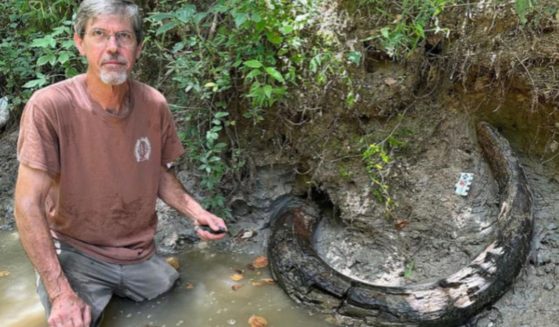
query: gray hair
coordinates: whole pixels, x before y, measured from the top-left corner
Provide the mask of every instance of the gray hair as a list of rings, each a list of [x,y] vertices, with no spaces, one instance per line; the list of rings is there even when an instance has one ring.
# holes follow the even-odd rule
[[[74,25],[74,31],[82,38],[84,37],[87,24],[91,19],[104,15],[114,15],[125,16],[131,20],[137,42],[141,43],[143,39],[142,18],[138,7],[132,0],[83,0],[79,7]]]

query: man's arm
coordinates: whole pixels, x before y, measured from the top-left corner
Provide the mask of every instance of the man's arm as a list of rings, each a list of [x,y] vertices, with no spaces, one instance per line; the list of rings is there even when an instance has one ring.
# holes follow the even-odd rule
[[[91,318],[89,306],[79,298],[71,287],[59,263],[50,233],[46,217],[45,206],[45,200],[54,181],[46,172],[34,169],[20,163],[15,193],[15,216],[21,242],[32,264],[40,276],[51,303],[51,313],[48,320],[49,326],[62,326],[72,320],[74,326],[85,326],[89,327]]]
[[[226,231],[227,227],[222,219],[207,211],[193,198],[186,191],[176,176],[164,167],[161,167],[158,195],[163,201],[194,221],[195,226],[209,226],[212,231]],[[198,236],[205,240],[217,240],[224,237],[226,233],[221,233],[215,234],[201,229],[197,229]]]

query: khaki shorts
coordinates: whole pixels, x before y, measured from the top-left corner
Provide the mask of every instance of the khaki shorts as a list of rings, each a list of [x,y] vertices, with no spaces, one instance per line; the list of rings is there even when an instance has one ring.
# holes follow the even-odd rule
[[[129,298],[138,302],[155,298],[169,290],[174,284],[179,276],[178,272],[173,268],[160,256],[154,255],[146,261],[135,264],[117,264],[107,263],[83,254],[74,248],[63,242],[55,241],[55,245],[61,265],[74,291],[91,307],[92,321],[91,326],[100,326],[103,311],[113,295]],[[48,316],[50,312],[50,302],[40,278],[37,278],[37,292]]]

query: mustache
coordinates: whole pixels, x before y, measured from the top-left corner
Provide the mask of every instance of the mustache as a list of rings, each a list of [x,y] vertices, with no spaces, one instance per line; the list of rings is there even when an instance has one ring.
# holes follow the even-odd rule
[[[127,64],[128,62],[125,58],[119,57],[108,57],[102,59],[101,64],[104,64],[110,62],[115,62],[119,64]]]

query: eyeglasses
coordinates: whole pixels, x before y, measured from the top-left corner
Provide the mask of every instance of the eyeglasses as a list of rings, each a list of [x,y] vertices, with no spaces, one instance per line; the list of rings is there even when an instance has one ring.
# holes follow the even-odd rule
[[[120,46],[127,47],[133,45],[135,41],[135,37],[134,34],[126,31],[122,31],[111,33],[105,30],[101,29],[92,29],[88,34],[94,43],[98,45],[106,45],[110,38],[114,35],[116,43]]]

